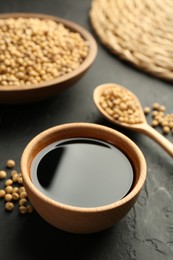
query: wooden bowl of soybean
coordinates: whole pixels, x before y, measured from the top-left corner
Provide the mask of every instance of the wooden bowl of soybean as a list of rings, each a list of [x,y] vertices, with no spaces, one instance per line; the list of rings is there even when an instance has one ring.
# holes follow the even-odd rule
[[[40,133],[31,140],[26,146],[21,157],[21,171],[25,188],[29,199],[36,212],[46,221],[53,226],[59,229],[67,232],[79,234],[94,233],[110,228],[122,219],[128,213],[135,203],[142,189],[146,179],[147,172],[145,159],[140,149],[133,141],[123,134],[106,126],[93,123],[76,122],[58,125],[48,129]]]
[[[71,21],[58,17],[45,14],[29,13],[7,13],[0,15],[0,31],[1,35],[0,54],[0,104],[13,104],[26,103],[38,101],[52,97],[72,86],[83,77],[86,72],[91,66],[95,59],[97,54],[97,45],[95,40],[91,33],[81,26]]]

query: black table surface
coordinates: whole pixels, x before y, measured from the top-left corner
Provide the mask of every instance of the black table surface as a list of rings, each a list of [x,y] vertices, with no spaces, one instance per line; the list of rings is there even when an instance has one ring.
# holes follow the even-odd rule
[[[165,105],[168,113],[173,113],[173,86],[169,83],[148,75],[113,56],[105,47],[101,45],[93,31],[89,21],[89,12],[91,1],[87,0],[62,0],[0,0],[0,12],[30,12],[50,14],[71,20],[83,26],[95,36],[98,46],[98,52],[95,62],[82,79],[73,86],[53,98],[32,104],[16,105],[0,105],[0,169],[4,169],[5,164],[7,159],[11,158],[16,161],[16,169],[20,170],[20,159],[24,148],[33,137],[42,131],[56,125],[72,122],[88,122],[106,125],[123,133],[133,140],[139,147],[145,156],[147,164],[147,178],[143,189],[135,205],[124,218],[110,229],[95,234],[81,235],[68,233],[54,228],[41,218],[35,211],[31,214],[21,215],[15,210],[9,213],[4,210],[4,202],[0,200],[0,260],[7,260],[16,259],[20,260],[41,259],[81,259],[100,260],[131,259],[143,260],[150,259],[155,260],[172,259],[173,249],[173,160],[160,146],[148,137],[116,126],[103,119],[95,107],[92,96],[94,88],[100,84],[111,82],[123,85],[136,94],[140,100],[143,106],[150,106],[155,102]],[[165,137],[173,142],[173,136],[170,134]]]

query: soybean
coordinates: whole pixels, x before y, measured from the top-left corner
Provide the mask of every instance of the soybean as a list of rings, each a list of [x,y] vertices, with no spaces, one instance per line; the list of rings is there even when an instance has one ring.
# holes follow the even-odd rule
[[[86,58],[89,52],[89,44],[78,32],[74,32],[62,24],[50,19],[26,18],[19,17],[19,18],[0,19],[0,86],[17,86],[38,84],[43,82],[53,80],[54,78],[62,76],[74,70],[80,66]]]
[[[138,102],[135,101],[133,95],[120,87],[120,89],[117,85],[116,89],[115,89],[111,87],[105,90],[102,94],[99,102],[101,106],[105,111],[106,113],[116,120],[121,122],[124,123],[131,124],[135,124],[142,123],[143,121],[143,117],[142,117],[140,108]]]
[[[11,170],[10,177],[7,178],[7,172],[4,170],[0,170],[0,179],[2,180],[4,179],[3,184],[4,182],[4,188],[0,190],[0,197],[1,201],[3,199],[5,203],[5,209],[12,212],[15,207],[16,202],[18,205],[18,210],[20,214],[31,213],[33,210],[33,208],[29,201],[25,188],[23,185],[23,181],[21,173],[18,172],[14,169],[13,169],[16,164],[15,161],[10,159],[6,163],[5,167],[7,167]]]
[[[173,113],[166,113],[166,108],[165,106],[158,103],[159,102],[154,102],[151,107],[149,113],[144,113],[147,115],[151,114],[152,118],[151,126],[152,125],[154,127],[160,127],[162,129],[162,133],[165,134],[169,134],[171,131],[173,134]],[[143,110],[145,112],[147,110],[146,106]]]

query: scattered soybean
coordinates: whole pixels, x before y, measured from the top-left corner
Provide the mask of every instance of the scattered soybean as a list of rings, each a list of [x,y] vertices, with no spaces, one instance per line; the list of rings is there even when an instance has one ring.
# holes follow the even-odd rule
[[[18,173],[14,168],[16,164],[15,161],[10,159],[6,163],[6,168],[7,168],[11,171],[10,176],[7,176],[7,171],[5,170],[0,170],[0,183],[2,184],[3,181],[3,188],[0,189],[0,200],[4,200],[4,206],[5,210],[11,212],[14,210],[15,206],[17,207],[20,214],[32,213],[33,209],[33,208],[29,201],[25,188],[23,185],[23,181],[21,173]]]
[[[173,134],[173,113],[166,113],[166,108],[165,106],[160,104],[156,102],[155,103],[154,102],[150,108],[146,107],[143,109],[146,116],[151,115],[152,119],[151,124],[153,127],[160,127],[162,131],[163,134],[168,134],[172,132]]]

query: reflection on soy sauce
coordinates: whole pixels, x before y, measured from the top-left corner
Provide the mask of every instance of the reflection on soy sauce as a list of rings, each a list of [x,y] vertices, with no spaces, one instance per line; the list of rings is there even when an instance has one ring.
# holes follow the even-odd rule
[[[31,173],[33,182],[41,191],[51,198],[62,203],[74,206],[87,207],[93,207],[100,206],[112,203],[124,197],[129,191],[133,183],[133,170],[131,164],[126,156],[120,150],[106,142],[99,141],[95,139],[81,138],[72,138],[74,139],[69,139],[50,145],[40,152],[35,160]],[[32,174],[32,172],[36,172],[37,174]]]

